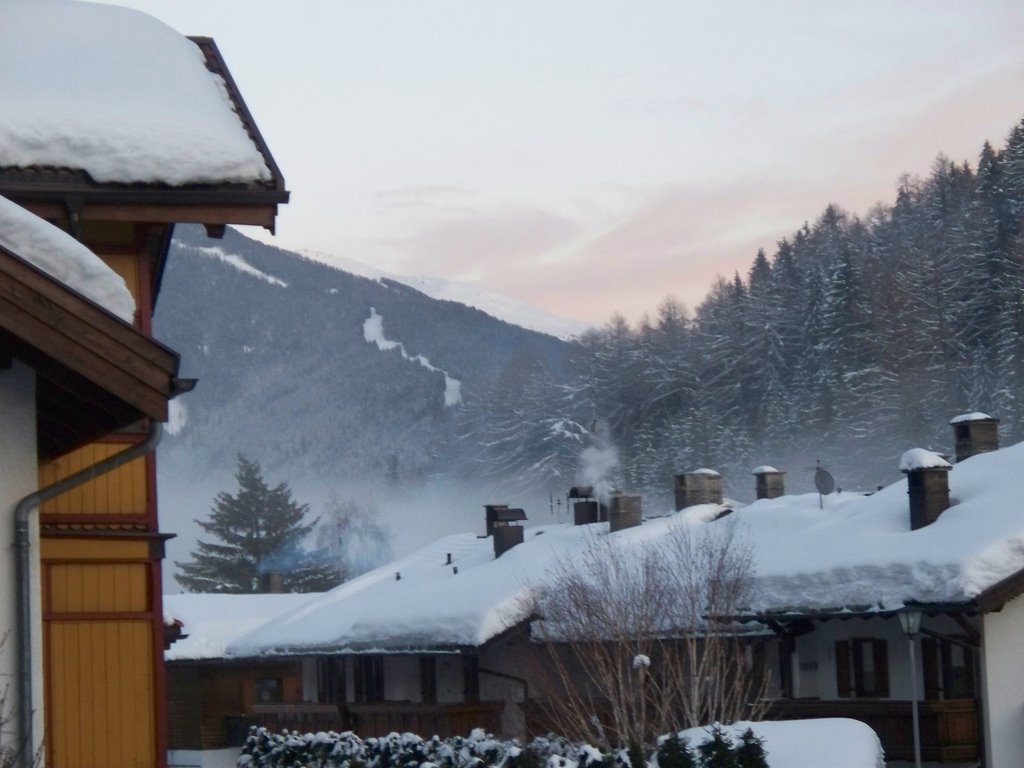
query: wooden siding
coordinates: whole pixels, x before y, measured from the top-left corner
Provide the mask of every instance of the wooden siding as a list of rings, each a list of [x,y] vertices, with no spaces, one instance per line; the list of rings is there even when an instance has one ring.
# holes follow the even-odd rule
[[[73,621],[52,619],[45,624],[44,636],[49,693],[46,711],[47,729],[46,734],[47,764],[67,768],[151,768],[157,759],[156,728],[156,696],[153,677],[152,623],[145,619]]]
[[[98,515],[125,515],[146,516],[148,508],[148,493],[146,459],[141,457],[43,504],[40,511],[44,523],[49,515],[93,516]],[[90,444],[40,466],[39,479],[41,487],[47,486],[130,447],[131,443],[110,441]]]

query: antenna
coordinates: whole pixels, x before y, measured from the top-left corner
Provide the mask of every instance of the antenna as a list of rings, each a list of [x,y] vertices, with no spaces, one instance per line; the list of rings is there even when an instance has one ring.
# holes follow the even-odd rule
[[[832,493],[835,488],[835,482],[831,473],[821,465],[820,460],[817,460],[814,482],[815,486],[819,493],[819,508],[823,509],[823,496]]]

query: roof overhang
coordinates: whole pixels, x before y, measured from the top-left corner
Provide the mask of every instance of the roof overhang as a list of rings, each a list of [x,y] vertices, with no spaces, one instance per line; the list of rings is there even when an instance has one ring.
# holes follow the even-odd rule
[[[0,247],[0,357],[18,359],[36,371],[37,444],[40,459],[54,458],[117,429],[122,429],[142,419],[167,421],[168,400],[188,387],[177,378],[179,356],[7,249]]]
[[[289,196],[283,177],[239,91],[215,42],[209,37],[191,37],[204,56],[207,69],[223,79],[233,108],[246,132],[267,165],[271,178],[264,182],[183,185],[97,183],[85,172],[71,168],[38,166],[26,167],[0,167],[0,194],[51,220],[66,217],[177,223],[201,223],[213,226],[231,224],[260,225],[273,231],[278,205],[288,202]]]

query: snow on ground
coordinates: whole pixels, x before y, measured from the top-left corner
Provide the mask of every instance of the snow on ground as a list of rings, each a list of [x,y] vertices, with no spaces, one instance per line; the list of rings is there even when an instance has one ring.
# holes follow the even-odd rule
[[[957,465],[950,473],[952,506],[932,525],[911,532],[905,480],[870,496],[831,493],[820,510],[817,493],[756,501],[720,521],[711,520],[721,508],[707,504],[646,521],[641,526],[610,534],[618,547],[659,546],[673,526],[685,526],[696,541],[735,524],[737,542],[751,546],[755,563],[757,595],[748,607],[752,611],[863,609],[897,610],[907,602],[963,602],[1024,567],[1024,519],[1019,510],[1024,492],[1024,443],[992,453],[979,455]],[[356,650],[417,649],[457,644],[478,645],[528,617],[531,595],[555,565],[583,550],[593,536],[607,536],[607,523],[584,526],[552,525],[526,529],[524,542],[495,560],[492,541],[469,533],[445,537],[395,562],[346,583],[230,644],[228,654],[290,653],[310,649]]]
[[[383,317],[376,312],[375,308],[370,307],[370,316],[364,323],[363,327],[365,340],[369,343],[374,343],[382,351],[398,350],[404,359],[416,362],[430,371],[443,373],[445,384],[444,400],[446,406],[454,406],[462,402],[460,381],[452,377],[446,372],[432,365],[427,357],[420,355],[411,355],[407,353],[403,344],[385,338],[383,330]]]
[[[165,624],[177,620],[182,622],[185,638],[175,642],[165,653],[166,660],[203,659],[222,658],[228,643],[284,611],[294,608],[317,596],[316,594],[186,594],[164,595]]]
[[[318,251],[302,250],[301,255],[333,266],[351,274],[379,281],[386,279],[411,287],[432,298],[451,301],[478,309],[495,318],[514,325],[565,340],[579,336],[591,326],[586,323],[553,315],[511,297],[485,290],[475,284],[432,277],[400,275],[383,271],[357,261]]]
[[[209,247],[205,246],[194,247],[197,252],[220,260],[234,267],[245,274],[255,277],[271,284],[287,288],[287,283],[254,267],[239,255],[227,253],[224,249],[218,246]]]
[[[0,37],[0,91],[3,95],[4,117],[0,125],[0,166],[46,166],[85,170],[97,182],[186,184],[266,181],[271,173],[231,105],[224,81],[206,69],[202,54],[194,43],[150,16],[124,7],[67,0],[10,0],[4,3]]]
[[[885,766],[884,755],[879,739],[872,729],[860,721],[843,718],[822,718],[804,720],[760,722],[740,721],[723,728],[735,740],[749,728],[759,737],[763,739],[768,763],[773,768],[881,768]],[[710,738],[710,728],[692,728],[679,733],[693,745],[702,743]]]
[[[87,248],[62,230],[5,198],[0,197],[0,245],[34,265],[65,285],[105,308],[126,322],[132,323],[136,304],[123,279]]]

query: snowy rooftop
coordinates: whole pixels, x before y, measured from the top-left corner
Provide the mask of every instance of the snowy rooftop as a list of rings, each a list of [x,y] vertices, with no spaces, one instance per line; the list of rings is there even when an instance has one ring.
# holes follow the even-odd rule
[[[111,312],[126,322],[132,322],[135,310],[135,303],[123,279],[87,248],[63,231],[0,195],[0,245]]]
[[[319,594],[176,594],[164,596],[165,623],[180,620],[185,638],[175,642],[165,653],[166,660],[211,659],[224,657],[226,645],[275,616],[307,602]]]
[[[199,183],[242,183],[270,181],[271,173],[231,103],[224,80],[206,69],[203,54],[194,43],[147,14],[121,7],[68,0],[10,0],[5,4],[0,32],[0,93],[4,93],[4,118],[0,125],[0,167],[37,167],[68,168],[87,172],[95,182],[188,184]]]
[[[491,540],[468,534],[446,537],[396,562],[356,578],[230,643],[227,654],[298,653],[307,650],[363,651],[376,650],[408,650],[480,644],[527,618],[528,596],[554,565],[580,552],[592,535],[612,535],[623,546],[648,546],[661,540],[672,525],[686,525],[696,538],[715,531],[717,526],[736,524],[738,539],[754,549],[758,592],[750,611],[896,610],[907,602],[950,603],[969,601],[994,584],[1024,568],[1024,515],[1019,502],[1024,493],[1024,443],[996,452],[978,455],[956,466],[949,474],[952,504],[933,525],[911,532],[905,480],[872,495],[830,494],[821,510],[817,493],[761,500],[739,509],[720,522],[710,521],[719,508],[709,505],[646,521],[642,526],[608,534],[606,523],[583,526],[553,525],[525,530],[525,541],[495,560]],[[458,571],[445,564],[449,552]]]

